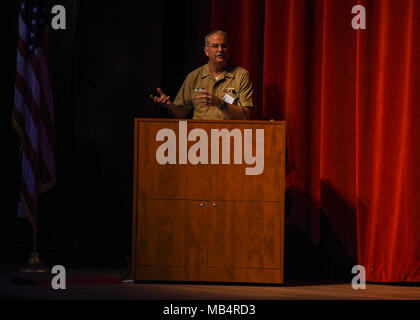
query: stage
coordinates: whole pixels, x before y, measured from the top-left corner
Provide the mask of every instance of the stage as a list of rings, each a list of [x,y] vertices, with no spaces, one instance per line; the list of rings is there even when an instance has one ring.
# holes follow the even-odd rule
[[[386,300],[420,300],[420,287],[418,283],[405,284],[389,284],[367,283],[365,289],[354,290],[350,282],[304,281],[287,281],[282,285],[199,283],[149,282],[134,282],[129,279],[126,269],[81,269],[67,270],[66,289],[52,290],[51,281],[54,275],[49,273],[34,275],[16,273],[17,268],[2,268],[0,279],[0,300],[7,300],[249,300]]]

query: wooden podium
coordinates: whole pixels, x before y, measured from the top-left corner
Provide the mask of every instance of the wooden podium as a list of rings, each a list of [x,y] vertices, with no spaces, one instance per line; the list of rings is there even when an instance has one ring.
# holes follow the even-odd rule
[[[186,132],[180,132],[180,120],[136,118],[134,130],[134,155],[132,261],[132,275],[134,280],[224,282],[283,283],[284,234],[285,129],[285,121],[225,121],[183,120],[183,125],[188,127],[188,132],[196,128],[208,133],[208,164],[192,164],[184,159],[180,161],[185,148],[179,140],[182,134],[186,139]],[[256,129],[264,129],[264,171],[259,175],[246,175],[246,168],[254,167],[241,159],[242,164],[234,164],[234,147],[239,140],[230,139],[230,163],[222,164],[222,144],[220,139],[219,164],[210,163],[213,139],[212,131],[224,129],[242,133],[242,152],[245,152],[245,130],[252,133],[252,155],[256,156]],[[157,150],[166,140],[157,142],[157,133],[162,129],[171,129],[176,135],[176,164],[160,164],[157,160]],[[198,142],[187,141],[188,149]]]

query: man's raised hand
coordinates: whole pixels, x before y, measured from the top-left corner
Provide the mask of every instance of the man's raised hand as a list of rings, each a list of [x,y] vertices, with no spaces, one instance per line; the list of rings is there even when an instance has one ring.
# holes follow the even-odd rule
[[[170,100],[170,96],[168,96],[159,88],[157,88],[158,96],[150,95],[150,98],[155,102],[153,103],[159,104],[164,107],[168,107],[172,105],[173,104]]]

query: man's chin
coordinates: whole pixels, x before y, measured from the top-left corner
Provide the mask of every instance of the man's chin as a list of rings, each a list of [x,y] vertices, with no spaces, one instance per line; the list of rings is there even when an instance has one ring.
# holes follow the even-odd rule
[[[218,67],[219,68],[224,68],[227,64],[227,60],[226,58],[222,59],[217,59],[217,58],[211,62],[213,65]]]

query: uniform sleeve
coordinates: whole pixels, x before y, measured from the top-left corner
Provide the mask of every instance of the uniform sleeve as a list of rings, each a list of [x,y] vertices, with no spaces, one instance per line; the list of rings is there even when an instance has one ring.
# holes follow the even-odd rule
[[[173,103],[183,109],[183,112],[188,113],[192,109],[193,105],[192,98],[191,79],[191,74],[189,74],[184,81],[184,82],[177,95]]]
[[[250,73],[246,72],[241,77],[239,93],[239,100],[242,106],[253,106],[253,90],[252,83],[250,79],[249,74]]]

